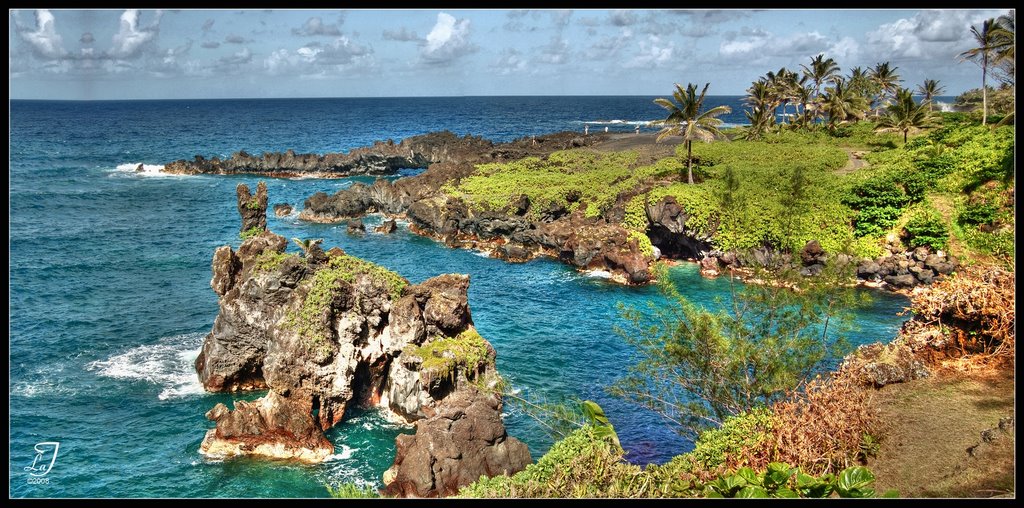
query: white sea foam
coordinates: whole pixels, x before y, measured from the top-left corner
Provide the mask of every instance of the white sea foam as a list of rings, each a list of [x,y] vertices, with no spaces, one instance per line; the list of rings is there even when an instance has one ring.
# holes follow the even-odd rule
[[[113,356],[106,360],[100,360],[88,363],[87,370],[97,371],[99,375],[116,379],[143,380],[163,388],[157,397],[161,400],[205,393],[195,371],[194,362],[199,353],[204,334],[198,333],[166,337],[155,344],[139,346]]]
[[[118,164],[115,169],[118,171],[135,173],[148,176],[159,175],[165,175],[162,172],[164,165],[145,164],[138,162],[128,163]],[[137,167],[142,164],[143,171],[137,171]]]
[[[610,120],[595,120],[576,122],[593,125],[631,125],[648,126],[655,120],[633,120],[614,119]]]
[[[608,279],[612,278],[611,272],[603,270],[589,270],[584,272],[586,276],[590,277]]]
[[[342,452],[329,455],[325,460],[327,462],[339,460],[346,460],[351,458],[354,452],[359,450],[359,448],[352,448],[344,444],[340,444],[336,446],[340,446]]]

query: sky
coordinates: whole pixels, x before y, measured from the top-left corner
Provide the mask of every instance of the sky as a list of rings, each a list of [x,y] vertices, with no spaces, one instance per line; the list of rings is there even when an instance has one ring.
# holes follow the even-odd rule
[[[981,85],[981,69],[974,63],[957,61],[956,54],[974,47],[970,27],[1010,9],[960,10],[571,10],[354,9],[350,10],[11,10],[9,14],[9,98],[87,100],[126,99],[461,96],[472,95],[664,95],[672,92],[674,83],[710,83],[709,95],[741,95],[760,76],[783,67],[796,71],[818,53],[834,59],[846,74],[854,65],[868,68],[884,60],[897,67],[903,86],[913,88],[927,79],[938,79],[950,96]]]

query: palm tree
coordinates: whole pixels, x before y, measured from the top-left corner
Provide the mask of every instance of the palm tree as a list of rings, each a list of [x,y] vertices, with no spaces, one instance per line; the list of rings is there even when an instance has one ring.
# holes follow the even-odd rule
[[[840,125],[852,119],[860,118],[868,107],[867,98],[859,93],[852,80],[848,81],[842,78],[837,78],[832,86],[827,88],[823,96],[823,109],[828,115],[828,126],[832,131]]]
[[[292,237],[292,241],[303,251],[305,257],[309,257],[310,251],[319,246],[323,239],[301,239]]]
[[[996,22],[993,17],[982,22],[981,30],[972,25],[971,32],[974,37],[978,47],[968,50],[958,55],[961,61],[972,60],[982,68],[982,96],[983,100],[982,125],[986,125],[987,119],[987,73],[996,56],[1000,41],[997,36],[996,30]]]
[[[932,126],[932,113],[925,103],[917,104],[913,99],[912,93],[909,89],[899,88],[896,93],[895,101],[888,109],[887,115],[881,118],[875,130],[879,131],[902,132],[905,145],[910,130]]]
[[[901,80],[896,72],[897,67],[890,68],[888,60],[887,62],[877,64],[870,72],[870,78],[878,91],[876,101],[879,107],[886,106],[889,102],[887,96],[892,95],[900,88],[898,84]],[[875,109],[876,119],[880,110]]]
[[[693,184],[692,161],[692,141],[696,140],[710,142],[717,138],[725,138],[724,134],[717,128],[724,122],[714,117],[731,112],[731,108],[725,105],[717,106],[706,111],[702,111],[709,84],[708,82],[698,96],[696,92],[696,85],[689,83],[684,91],[680,84],[675,84],[676,90],[673,94],[676,102],[663,98],[655,99],[655,103],[668,110],[669,114],[665,119],[656,121],[654,125],[664,125],[655,140],[660,141],[670,135],[681,135],[687,147],[687,165],[688,183]]]
[[[945,89],[940,85],[938,80],[926,79],[922,85],[918,85],[917,92],[924,97],[924,102],[929,103],[929,109],[932,110],[932,99],[942,93]]]
[[[796,89],[798,85],[795,72],[790,71],[783,66],[777,73],[769,72],[765,75],[769,83],[769,87],[777,102],[782,108],[783,119],[788,118],[786,112],[786,106],[792,101],[796,100]]]
[[[996,26],[992,33],[995,40],[995,49],[996,53],[995,64],[1003,74],[999,79],[1009,85],[1014,85],[1015,65],[1015,12],[1011,11],[1009,14],[999,16],[996,20]]]
[[[831,58],[825,59],[823,54],[819,54],[812,58],[810,66],[801,65],[805,78],[810,79],[814,84],[814,91],[813,96],[815,104],[815,116],[818,116],[819,106],[821,102],[821,85],[829,81],[833,81],[839,77],[840,68],[836,62]],[[806,113],[803,120],[806,122]]]

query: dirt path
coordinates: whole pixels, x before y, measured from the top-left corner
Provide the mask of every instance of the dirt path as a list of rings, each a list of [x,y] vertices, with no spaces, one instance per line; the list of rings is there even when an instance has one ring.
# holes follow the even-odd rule
[[[883,387],[871,403],[878,405],[886,425],[877,456],[869,460],[867,465],[876,475],[876,487],[880,493],[893,488],[898,490],[901,497],[991,497],[999,495],[1013,494],[1015,467],[1015,429],[998,430],[1000,419],[1014,416],[1014,381],[1012,372],[989,372],[985,374],[935,374],[930,378]],[[981,435],[989,429],[996,429],[988,433],[989,442]]]
[[[844,148],[842,149],[848,153],[848,163],[838,170],[838,174],[848,174],[858,170],[870,166],[867,162],[862,159],[863,155],[867,152],[860,150],[855,150],[851,148]]]

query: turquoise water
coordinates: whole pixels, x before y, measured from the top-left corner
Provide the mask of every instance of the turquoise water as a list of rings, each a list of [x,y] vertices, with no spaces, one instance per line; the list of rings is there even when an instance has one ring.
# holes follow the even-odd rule
[[[211,254],[218,245],[239,245],[234,188],[240,182],[255,185],[252,177],[156,176],[131,172],[138,163],[160,164],[174,159],[291,148],[315,152],[346,149],[383,138],[399,138],[441,128],[500,139],[564,129],[581,130],[581,122],[599,119],[646,120],[657,118],[660,110],[645,97],[587,98],[466,98],[378,100],[74,102],[11,102],[10,220],[10,495],[16,497],[321,497],[326,483],[376,483],[393,458],[395,435],[412,431],[385,422],[375,411],[355,411],[329,434],[338,451],[328,463],[312,466],[245,460],[208,462],[197,451],[204,432],[213,425],[202,415],[218,402],[230,403],[234,396],[203,393],[191,364],[217,313],[217,299],[209,286]],[[513,265],[466,250],[455,250],[409,233],[403,224],[396,235],[347,236],[344,226],[310,224],[270,215],[269,228],[286,237],[313,237],[401,273],[415,283],[448,271],[471,274],[470,305],[477,328],[498,350],[498,369],[522,395],[551,398],[573,395],[598,401],[605,408],[633,462],[662,462],[690,446],[653,415],[603,393],[633,352],[612,330],[619,319],[616,304],[644,305],[661,299],[655,288],[627,288],[582,275],[550,259]],[[873,306],[859,314],[855,343],[891,339],[903,319],[895,315],[907,302],[898,296],[878,292]],[[269,180],[270,201],[297,204],[316,191],[334,192],[352,180]],[[701,279],[692,265],[682,265],[672,273],[686,296],[706,304],[727,290],[727,279]],[[525,441],[537,458],[552,442],[529,417],[506,404],[508,432]],[[37,442],[61,443],[53,468],[40,484],[24,469],[33,463]],[[382,218],[369,217],[368,229]]]

